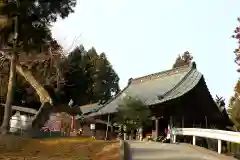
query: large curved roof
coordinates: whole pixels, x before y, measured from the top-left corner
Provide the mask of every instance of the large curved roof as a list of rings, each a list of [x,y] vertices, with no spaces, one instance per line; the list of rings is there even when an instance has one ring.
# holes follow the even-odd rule
[[[119,104],[120,104],[122,99],[126,96],[134,97],[142,101],[147,105],[153,105],[177,98],[183,95],[188,92],[196,86],[202,77],[202,75],[196,68],[195,64],[191,65],[188,65],[157,73],[137,78],[131,79],[128,85],[114,98],[104,105],[96,112],[89,115],[92,116],[116,112]]]

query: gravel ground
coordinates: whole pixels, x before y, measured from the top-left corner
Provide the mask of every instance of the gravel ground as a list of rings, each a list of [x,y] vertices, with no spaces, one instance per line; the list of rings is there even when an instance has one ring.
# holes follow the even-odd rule
[[[0,136],[0,160],[46,160],[104,160],[119,160],[119,141],[101,141],[93,140],[90,138],[68,138],[52,139],[40,140],[24,138],[13,136]]]

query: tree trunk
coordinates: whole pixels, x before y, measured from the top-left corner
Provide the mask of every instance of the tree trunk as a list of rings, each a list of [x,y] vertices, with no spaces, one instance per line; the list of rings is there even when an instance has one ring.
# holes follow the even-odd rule
[[[32,121],[30,121],[27,125],[25,129],[25,135],[31,136],[35,135],[35,132],[38,132],[41,127],[45,125],[44,124],[49,120],[49,117],[51,113],[53,108],[52,105],[46,102],[47,103],[43,103],[37,113],[33,118]]]
[[[7,134],[9,130],[10,126],[10,121],[12,114],[12,104],[14,91],[14,87],[16,78],[16,67],[17,55],[14,53],[11,58],[10,75],[9,77],[8,90],[7,96],[6,103],[4,111],[4,115],[3,122],[1,128],[1,133],[3,134]]]
[[[40,108],[36,114],[33,118],[31,122],[28,124],[26,129],[29,130],[33,130],[41,128],[47,121],[49,118],[50,114],[53,110],[52,101],[52,99],[46,89],[36,80],[31,71],[28,70],[23,68],[21,65],[17,65],[16,68],[19,74],[20,73],[26,80],[36,91],[40,99],[40,101],[42,104]]]
[[[32,125],[33,128],[41,128],[46,122],[49,118],[49,116],[52,111],[52,106],[48,103],[43,103],[37,113],[33,118]]]
[[[36,80],[31,71],[28,70],[23,68],[21,65],[17,64],[16,67],[17,70],[20,75],[22,75],[26,80],[36,91],[40,99],[40,101],[42,104],[46,103],[50,103],[52,106],[52,99],[49,94],[43,86]]]

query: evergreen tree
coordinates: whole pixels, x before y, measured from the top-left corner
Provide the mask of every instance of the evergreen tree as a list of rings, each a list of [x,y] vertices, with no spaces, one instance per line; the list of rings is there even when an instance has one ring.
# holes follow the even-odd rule
[[[150,121],[151,112],[147,105],[146,105],[141,101],[135,98],[131,97],[124,97],[124,98],[118,107],[114,121],[119,125],[123,127],[124,126],[128,127],[127,128],[128,133],[129,132],[144,126],[149,125]]]
[[[72,95],[76,101],[78,105],[84,105],[88,103],[97,103],[95,102],[104,103],[107,101],[113,96],[119,92],[119,77],[113,69],[105,54],[98,54],[94,48],[92,48],[87,51],[85,51],[83,46],[77,47],[74,51],[70,53],[66,60],[68,64],[67,71],[65,76],[66,82],[66,88],[68,95]],[[81,81],[78,79],[81,78]]]
[[[18,44],[21,50],[29,53],[33,53],[33,50],[37,51],[41,50],[43,45],[47,42],[52,40],[50,29],[52,22],[56,22],[58,16],[65,19],[68,15],[74,11],[73,8],[76,4],[76,0],[60,0],[56,1],[48,0],[43,1],[33,0],[15,0],[9,1],[5,0],[0,7],[0,15],[7,18],[8,23],[2,26],[0,33],[1,39],[1,43],[7,46],[13,37],[14,26],[13,23],[13,18],[16,14],[18,18]]]

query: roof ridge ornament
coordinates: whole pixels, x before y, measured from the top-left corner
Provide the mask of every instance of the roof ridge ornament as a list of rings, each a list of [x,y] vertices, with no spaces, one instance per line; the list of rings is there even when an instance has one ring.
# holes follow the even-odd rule
[[[128,85],[130,85],[132,83],[133,79],[134,78],[129,78],[128,81]]]
[[[197,69],[196,62],[194,60],[191,65],[193,69]]]
[[[157,96],[158,100],[160,100],[164,99],[164,94],[159,95]]]

